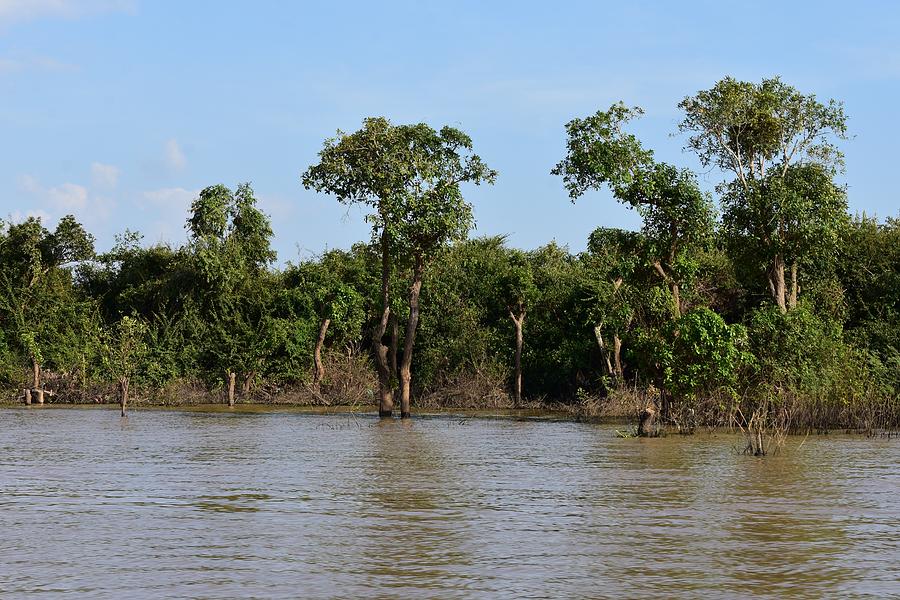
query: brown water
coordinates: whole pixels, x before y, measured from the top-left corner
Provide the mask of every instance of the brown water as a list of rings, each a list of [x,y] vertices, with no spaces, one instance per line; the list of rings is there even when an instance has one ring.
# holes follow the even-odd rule
[[[492,598],[657,597],[883,597],[900,594],[900,440],[828,436],[791,439],[781,455],[760,459],[735,454],[740,438],[725,434],[645,440],[616,438],[615,427],[537,420],[422,417],[410,422],[382,422],[370,416],[144,410],[121,420],[113,409],[0,409],[0,596],[115,598],[310,598],[329,597]]]

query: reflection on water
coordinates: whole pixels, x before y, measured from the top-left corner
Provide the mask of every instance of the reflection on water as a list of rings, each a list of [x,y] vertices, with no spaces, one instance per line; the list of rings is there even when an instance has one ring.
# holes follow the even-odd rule
[[[152,597],[206,598],[423,597],[808,597],[887,596],[900,593],[900,443],[896,440],[835,436],[791,440],[783,454],[761,459],[736,454],[737,437],[723,434],[644,440],[616,438],[613,427],[563,422],[505,419],[419,418],[411,422],[381,421],[368,416],[270,412],[137,411],[122,421],[113,411],[45,408],[0,410],[0,598],[61,593],[93,598]]]

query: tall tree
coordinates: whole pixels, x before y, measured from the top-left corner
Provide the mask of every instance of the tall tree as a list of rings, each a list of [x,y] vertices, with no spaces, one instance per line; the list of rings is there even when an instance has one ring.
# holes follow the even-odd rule
[[[574,119],[566,125],[568,136],[566,157],[552,170],[553,174],[562,176],[573,202],[589,190],[609,186],[615,198],[636,210],[643,220],[644,250],[647,259],[661,279],[670,289],[675,319],[683,310],[682,289],[691,281],[699,266],[694,252],[709,243],[714,229],[715,215],[710,198],[699,189],[694,175],[690,171],[654,161],[652,151],[645,149],[634,135],[624,132],[624,125],[644,112],[638,107],[628,108],[621,102],[584,119]]]
[[[12,330],[10,338],[19,343],[20,351],[30,363],[32,377],[31,388],[42,389],[42,371],[46,360],[54,366],[66,368],[73,362],[71,354],[83,347],[78,338],[83,338],[91,324],[90,307],[76,296],[72,283],[72,268],[94,256],[94,238],[70,215],[62,218],[52,232],[45,228],[40,219],[30,218],[20,223],[0,227],[0,324]]]
[[[373,240],[380,245],[382,270],[381,318],[372,332],[380,390],[379,415],[391,416],[393,409],[393,375],[389,358],[390,348],[383,340],[391,318],[391,274],[398,265],[410,265],[411,279],[408,296],[409,311],[400,368],[401,417],[408,417],[410,413],[412,355],[419,315],[419,299],[426,265],[430,257],[448,241],[464,237],[473,224],[471,207],[462,196],[460,183],[492,183],[496,175],[472,150],[472,141],[465,133],[447,126],[437,131],[425,124],[395,126],[383,117],[365,119],[362,129],[352,134],[338,132],[337,137],[325,141],[319,163],[306,170],[301,178],[305,187],[332,194],[342,203],[369,205],[373,211],[366,219],[372,224]]]
[[[785,172],[776,172],[750,184],[749,189],[732,183],[722,196],[724,232],[733,256],[743,264],[744,270],[767,272],[769,289],[778,306],[783,310],[796,307],[800,291],[800,269],[807,266],[807,281],[826,274],[818,272],[836,264],[841,234],[848,225],[847,201],[844,189],[834,184],[831,173],[818,163],[790,165]],[[789,264],[789,279],[785,274]]]
[[[539,290],[535,282],[534,267],[531,257],[527,253],[517,250],[506,250],[504,267],[500,280],[500,290],[507,303],[507,312],[514,326],[515,338],[513,395],[514,403],[521,404],[523,387],[522,358],[524,342],[524,329],[525,319],[528,312],[538,300]]]
[[[805,95],[775,77],[756,83],[740,81],[727,77],[716,83],[713,87],[686,98],[679,105],[685,114],[679,129],[690,134],[687,147],[695,152],[704,166],[714,166],[733,175],[735,179],[728,186],[725,219],[737,222],[743,216],[754,220],[741,228],[754,231],[756,241],[767,248],[767,276],[769,289],[774,301],[783,312],[787,309],[786,261],[791,260],[791,271],[796,274],[799,257],[786,257],[785,237],[775,240],[768,236],[771,232],[764,219],[774,218],[778,235],[788,227],[779,221],[783,216],[780,205],[783,190],[799,182],[791,177],[793,165],[819,165],[827,174],[842,166],[842,156],[833,141],[846,138],[846,117],[841,103],[831,100],[826,103],[819,102],[814,95]],[[789,243],[788,250],[794,250],[794,245]],[[760,211],[760,204],[767,205]]]
[[[236,377],[240,371],[250,381],[260,367],[267,349],[268,329],[271,325],[268,302],[271,295],[267,267],[276,257],[270,246],[272,231],[268,217],[257,208],[252,188],[246,183],[239,185],[235,193],[222,184],[204,188],[192,204],[190,217],[186,225],[190,236],[189,253],[195,277],[194,297],[205,331],[204,350],[208,369],[224,373],[227,399],[230,406],[234,406]]]

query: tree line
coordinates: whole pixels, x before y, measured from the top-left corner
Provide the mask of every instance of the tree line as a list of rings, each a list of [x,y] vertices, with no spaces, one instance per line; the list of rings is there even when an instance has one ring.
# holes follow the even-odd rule
[[[70,215],[50,230],[37,217],[0,226],[0,383],[12,399],[51,392],[61,401],[118,400],[124,413],[131,389],[153,398],[217,395],[229,403],[296,397],[300,401],[334,403],[352,400],[377,405],[380,416],[410,416],[412,403],[479,406],[605,403],[624,396],[637,397],[666,423],[687,427],[761,415],[816,426],[872,427],[900,421],[900,221],[848,214],[846,189],[834,181],[844,166],[838,144],[848,136],[843,104],[818,99],[774,78],[755,83],[726,78],[679,103],[687,149],[722,178],[713,195],[700,189],[695,171],[660,161],[628,128],[642,109],[620,103],[565,124],[567,144],[553,170],[574,202],[592,190],[605,189],[642,218],[637,232],[598,226],[580,254],[552,244],[528,252],[509,247],[503,236],[468,238],[475,219],[463,192],[471,185],[492,184],[499,175],[474,152],[472,139],[457,128],[394,124],[381,117],[365,119],[360,129],[325,140],[316,163],[303,170],[298,184],[368,210],[371,240],[275,269],[270,219],[260,210],[250,184],[207,186],[191,204],[185,245],[143,245],[140,233],[124,231],[109,252],[95,253],[93,237]]]

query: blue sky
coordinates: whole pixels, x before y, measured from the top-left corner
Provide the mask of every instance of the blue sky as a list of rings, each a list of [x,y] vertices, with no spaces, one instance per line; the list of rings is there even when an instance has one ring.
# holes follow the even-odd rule
[[[18,220],[31,213],[43,216],[51,226],[62,215],[73,212],[97,237],[99,250],[110,247],[114,234],[128,228],[145,233],[145,242],[185,240],[183,226],[192,197],[207,184],[252,181],[263,209],[272,216],[280,262],[369,239],[362,213],[302,188],[298,177],[337,128],[354,131],[366,116],[384,115],[394,121],[459,126],[473,137],[477,153],[501,173],[495,186],[465,190],[475,207],[479,234],[507,234],[513,245],[530,248],[555,240],[579,251],[596,225],[638,227],[638,219],[604,192],[590,193],[573,206],[551,168],[564,154],[564,123],[621,100],[644,107],[647,114],[634,129],[661,160],[699,168],[677,134],[678,101],[728,75],[750,80],[778,74],[804,92],[845,101],[852,139],[844,143],[851,211],[898,215],[894,151],[900,124],[894,113],[900,101],[900,5],[890,2],[474,2],[337,2],[109,0],[0,0],[0,218]],[[721,176],[710,171],[700,178],[710,190]]]

